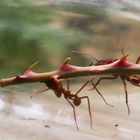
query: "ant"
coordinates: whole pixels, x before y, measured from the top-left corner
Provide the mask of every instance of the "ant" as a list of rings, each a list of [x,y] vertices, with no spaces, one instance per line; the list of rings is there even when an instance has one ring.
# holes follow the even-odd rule
[[[89,83],[87,82],[74,94],[73,95],[69,89],[69,80],[67,80],[67,89],[64,88],[61,81],[58,79],[54,77],[50,77],[49,80],[41,81],[49,88],[41,90],[35,93],[31,96],[31,98],[37,94],[41,93],[50,89],[54,91],[55,95],[59,98],[63,95],[66,100],[71,106],[73,109],[74,118],[77,130],[79,130],[79,127],[78,127],[76,115],[75,106],[79,106],[81,104],[81,100],[83,99],[87,99],[88,105],[89,114],[90,118],[90,125],[92,129],[92,117],[90,103],[89,98],[88,96],[84,96],[80,97],[78,95],[81,90]],[[71,102],[72,100],[73,102],[73,103]]]
[[[50,89],[54,91],[55,95],[59,98],[63,95],[64,97],[71,106],[72,106],[73,110],[74,118],[77,130],[79,130],[79,128],[77,122],[75,107],[75,106],[79,106],[81,104],[81,100],[83,99],[87,99],[88,105],[89,114],[90,118],[90,125],[92,129],[92,116],[91,112],[90,101],[88,96],[84,96],[80,97],[78,95],[81,90],[85,87],[86,87],[89,82],[92,82],[90,81],[86,81],[78,91],[74,94],[73,95],[69,89],[69,79],[67,79],[67,89],[64,88],[61,81],[56,77],[58,76],[51,76],[53,77],[49,77],[49,79],[44,81],[40,81],[46,84],[45,85],[49,88],[42,89],[38,91],[32,95],[31,94],[31,98],[36,95],[40,93],[44,92]],[[97,92],[102,98],[106,104],[111,106],[113,106],[109,104],[102,95],[96,87],[95,88],[95,89]],[[32,72],[33,67],[38,63],[36,62],[27,69],[26,73],[31,72]],[[67,64],[69,60],[69,58],[67,58],[64,62],[63,66],[64,65]],[[92,85],[94,86],[93,82]],[[71,102],[72,100],[73,102],[73,103]]]
[[[93,87],[99,95],[103,100],[104,101],[106,105],[113,107],[113,105],[109,104],[101,93],[97,88],[95,84],[92,82],[94,78],[91,78],[93,79],[87,81],[85,82],[91,83]],[[87,55],[95,59],[96,63],[97,61],[97,59],[92,55],[88,53],[83,53],[75,51],[70,52],[73,53],[74,53]],[[93,65],[93,62],[88,66],[90,66],[94,65],[95,63]],[[109,58],[108,61],[110,61]],[[102,62],[101,61],[101,63],[102,63]]]
[[[126,103],[128,112],[128,116],[130,114],[130,110],[128,102],[128,94],[126,82],[127,81],[133,85],[139,87],[140,87],[140,77],[139,77],[135,75],[119,75],[113,74],[113,77],[103,77],[99,78],[97,82],[94,84],[93,83],[93,78],[91,81],[92,86],[93,84],[93,88],[91,90],[95,89],[96,91],[96,86],[103,80],[108,80],[117,79],[119,76],[121,80],[122,80],[124,88],[125,93]],[[110,64],[120,59],[104,59],[98,60],[93,56],[90,54],[89,55],[93,57],[95,61],[93,64],[93,62],[89,65],[92,66],[97,66]],[[124,54],[124,50],[122,49],[121,48],[121,52],[123,56],[123,58],[120,58],[124,61],[126,61],[126,57],[129,56]],[[140,61],[140,56],[139,56],[136,61],[135,64],[138,64]]]

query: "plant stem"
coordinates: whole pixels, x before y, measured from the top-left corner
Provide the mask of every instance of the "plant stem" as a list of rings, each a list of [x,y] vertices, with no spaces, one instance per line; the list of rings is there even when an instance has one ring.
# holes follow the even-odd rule
[[[58,70],[50,72],[40,73],[36,73],[32,71],[28,71],[28,73],[24,72],[26,73],[22,75],[18,75],[14,77],[8,78],[0,79],[0,86],[2,87],[11,85],[27,83],[38,82],[42,82],[48,80],[49,80],[49,78],[53,76],[57,76],[59,80],[60,79],[73,78],[75,77],[95,75],[104,75],[108,74],[113,75],[133,75],[140,74],[140,65],[138,64],[137,64],[130,66],[117,66],[117,67],[112,64],[96,66],[82,67],[75,66],[73,65],[66,64],[62,66],[58,69]]]

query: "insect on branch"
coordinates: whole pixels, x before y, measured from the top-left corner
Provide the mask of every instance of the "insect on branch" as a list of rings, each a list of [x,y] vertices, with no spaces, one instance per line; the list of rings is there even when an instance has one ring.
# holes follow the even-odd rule
[[[123,61],[124,57],[121,59],[117,60],[114,62],[110,64],[108,64],[97,66],[91,65],[93,66],[83,67],[77,66],[69,64],[70,59],[69,57],[64,61],[63,65],[56,70],[54,71],[41,73],[33,72],[33,67],[38,63],[36,62],[28,68],[24,74],[21,74],[13,77],[0,79],[0,85],[1,87],[13,85],[20,84],[37,82],[41,82],[45,80],[45,81],[50,79],[50,77],[55,76],[57,76],[58,79],[64,79],[78,77],[82,76],[99,75],[109,75],[107,74],[114,75],[135,75],[140,74],[140,64],[135,64],[128,61]],[[125,57],[127,57],[126,55]]]

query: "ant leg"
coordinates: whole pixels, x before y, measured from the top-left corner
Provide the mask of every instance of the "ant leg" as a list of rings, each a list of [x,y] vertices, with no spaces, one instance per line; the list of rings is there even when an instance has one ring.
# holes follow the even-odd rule
[[[66,99],[68,103],[72,106],[73,110],[74,118],[77,130],[79,130],[79,128],[77,122],[76,113],[74,105],[67,99]]]
[[[80,99],[85,98],[86,98],[88,103],[88,107],[90,119],[90,125],[92,129],[92,117],[90,104],[89,97],[87,96],[82,96],[84,97],[80,97]],[[86,81],[83,85],[74,95],[77,96],[78,93],[91,81]]]
[[[80,99],[85,99],[83,98],[87,99],[88,105],[89,114],[90,118],[90,125],[92,129],[92,116],[91,112],[90,101],[88,96],[82,96],[84,97],[80,97]]]
[[[105,103],[106,104],[112,107],[114,106],[110,104],[105,100],[105,99],[98,89],[97,88],[91,80],[91,85],[92,83],[93,87],[101,97]]]
[[[110,80],[115,79],[119,76],[115,75],[112,77],[102,77],[98,79],[98,80],[94,85],[94,87],[90,90],[92,90],[103,80]],[[91,79],[91,81],[92,81],[92,80]]]
[[[123,76],[121,76],[121,78],[123,82],[125,93],[126,99],[126,103],[128,111],[128,116],[130,114],[130,110],[128,102],[128,97],[127,86],[125,80]]]
[[[140,61],[140,56],[139,56],[136,61],[136,63],[137,65]]]
[[[123,56],[125,56],[124,49],[121,48],[121,52]]]
[[[42,93],[48,90],[49,90],[49,88],[46,88],[42,89],[34,93],[29,97],[32,98],[38,94]]]
[[[91,81],[86,81],[80,89],[74,94],[76,96],[87,84]]]
[[[121,43],[121,39],[119,37],[117,40],[117,47],[119,47],[121,51],[122,56],[125,56],[124,49],[122,47]]]

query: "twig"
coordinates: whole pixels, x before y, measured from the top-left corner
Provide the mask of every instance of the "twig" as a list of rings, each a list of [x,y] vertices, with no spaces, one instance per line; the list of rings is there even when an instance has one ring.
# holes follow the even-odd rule
[[[68,78],[84,76],[95,75],[117,74],[118,75],[133,75],[140,74],[140,64],[135,64],[125,60],[124,57],[110,64],[97,66],[80,67],[78,66],[70,65],[69,62],[71,59],[68,57],[60,68],[55,71],[42,73],[37,73],[32,71],[33,67],[37,64],[35,63],[28,68],[26,72],[22,75],[18,75],[14,77],[8,78],[0,79],[0,86],[2,87],[11,85],[27,83],[38,82],[42,82],[48,80],[49,80],[50,77],[57,76],[58,79],[64,79]]]

